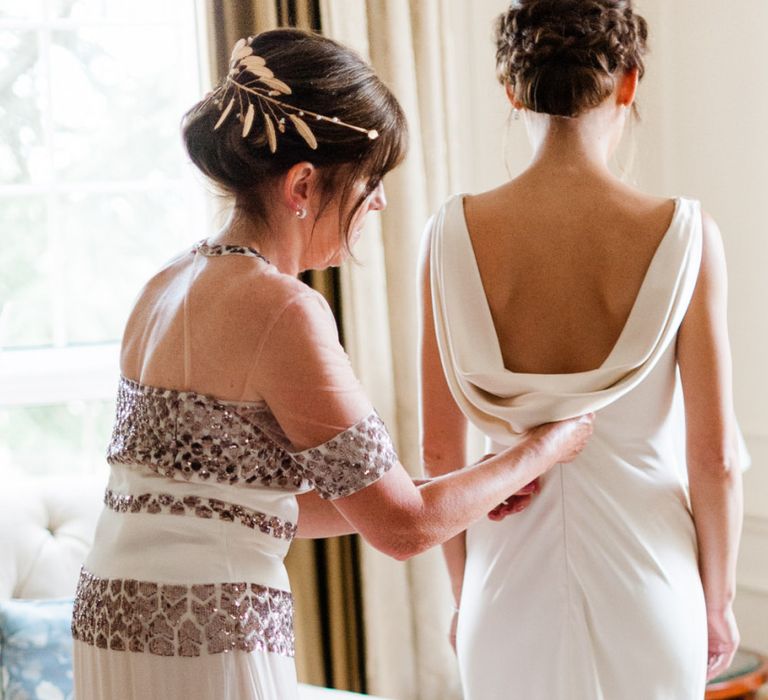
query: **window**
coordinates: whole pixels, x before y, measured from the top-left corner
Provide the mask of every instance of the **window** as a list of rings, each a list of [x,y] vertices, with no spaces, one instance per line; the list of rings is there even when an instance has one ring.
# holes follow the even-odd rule
[[[104,452],[109,436],[118,371],[118,347],[124,321],[143,282],[167,259],[194,240],[205,237],[214,218],[203,188],[184,155],[179,135],[180,116],[201,96],[203,82],[194,0],[2,0],[0,8],[0,472],[69,473],[104,469]]]

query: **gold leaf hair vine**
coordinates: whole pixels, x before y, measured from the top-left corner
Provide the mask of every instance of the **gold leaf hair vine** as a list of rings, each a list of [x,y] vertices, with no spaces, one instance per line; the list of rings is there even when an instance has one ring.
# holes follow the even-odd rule
[[[290,121],[297,132],[312,150],[318,147],[317,139],[304,117],[310,117],[318,121],[325,121],[366,134],[372,140],[378,138],[378,132],[373,129],[367,129],[344,122],[337,117],[329,117],[287,103],[279,99],[282,95],[289,95],[293,92],[287,84],[275,77],[263,58],[255,55],[250,44],[252,37],[247,40],[242,38],[235,44],[230,61],[230,69],[224,82],[211,96],[222,112],[214,127],[217,131],[238,106],[238,118],[243,122],[242,135],[245,139],[252,130],[256,114],[256,104],[261,114],[268,145],[273,154],[277,149],[277,134],[286,132],[286,120]]]

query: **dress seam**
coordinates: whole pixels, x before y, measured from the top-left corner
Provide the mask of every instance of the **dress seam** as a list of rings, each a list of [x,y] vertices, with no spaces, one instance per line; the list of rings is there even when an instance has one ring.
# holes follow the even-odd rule
[[[563,565],[565,577],[566,599],[568,608],[567,613],[567,621],[569,628],[571,623],[572,609],[572,601],[569,562],[568,539],[566,520],[566,504],[563,465],[558,463],[558,474],[560,482],[561,500],[562,537],[564,554],[563,561]]]

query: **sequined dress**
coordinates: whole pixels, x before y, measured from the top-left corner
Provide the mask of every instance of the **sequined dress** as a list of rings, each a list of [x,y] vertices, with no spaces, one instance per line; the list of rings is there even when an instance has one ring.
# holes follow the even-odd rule
[[[116,420],[108,452],[110,475],[94,545],[82,569],[73,614],[76,698],[80,700],[157,699],[292,700],[298,696],[294,661],[293,604],[283,560],[296,532],[298,494],[313,489],[328,500],[350,495],[378,479],[397,461],[387,431],[374,411],[320,445],[297,452],[266,402],[235,402],[197,393],[150,386],[122,377],[119,385]],[[255,255],[247,249],[220,246],[195,249],[209,256],[230,254]]]

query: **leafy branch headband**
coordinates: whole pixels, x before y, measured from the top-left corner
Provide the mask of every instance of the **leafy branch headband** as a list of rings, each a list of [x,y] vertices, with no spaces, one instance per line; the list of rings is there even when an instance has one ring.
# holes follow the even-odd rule
[[[282,95],[289,95],[293,92],[287,84],[275,77],[274,73],[267,67],[265,59],[255,55],[250,44],[252,37],[247,40],[242,38],[235,44],[230,61],[230,69],[223,84],[216,89],[211,96],[222,112],[214,127],[216,131],[237,108],[238,119],[242,122],[242,137],[246,138],[253,128],[257,107],[261,114],[270,151],[275,154],[277,147],[277,133],[286,133],[286,118],[311,149],[318,148],[317,139],[304,117],[310,117],[317,121],[325,121],[366,134],[372,140],[378,138],[378,132],[373,129],[367,129],[344,122],[337,117],[325,116],[287,103],[279,99]]]

